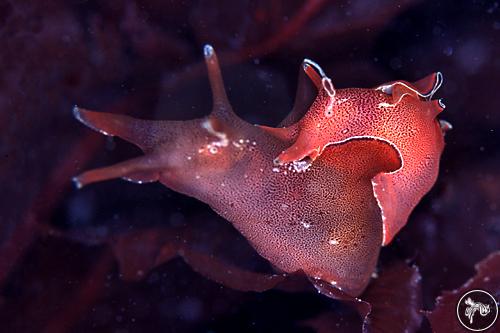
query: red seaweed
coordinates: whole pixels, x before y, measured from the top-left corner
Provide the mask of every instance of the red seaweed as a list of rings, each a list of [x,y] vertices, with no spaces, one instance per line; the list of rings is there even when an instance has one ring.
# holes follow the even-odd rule
[[[457,318],[457,305],[460,299],[466,292],[478,289],[488,291],[497,301],[500,296],[500,250],[491,254],[475,265],[476,271],[475,275],[458,288],[450,291],[445,291],[437,298],[434,310],[426,312],[426,315],[430,321],[433,331],[438,333],[445,332],[463,332],[465,329],[459,322]],[[493,326],[498,328],[498,322]]]

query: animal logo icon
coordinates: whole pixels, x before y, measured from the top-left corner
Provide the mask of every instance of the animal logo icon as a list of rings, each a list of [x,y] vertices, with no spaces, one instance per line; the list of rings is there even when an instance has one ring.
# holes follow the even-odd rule
[[[476,289],[474,290],[470,290],[462,295],[457,305],[456,312],[458,320],[462,326],[471,331],[477,332],[484,331],[494,326],[498,315],[498,304],[494,296],[485,290]]]
[[[489,314],[491,312],[489,304],[484,304],[480,302],[476,302],[469,297],[465,300],[465,304],[469,306],[465,309],[465,314],[469,320],[471,325],[473,322],[474,316],[478,310],[480,314],[483,317]]]

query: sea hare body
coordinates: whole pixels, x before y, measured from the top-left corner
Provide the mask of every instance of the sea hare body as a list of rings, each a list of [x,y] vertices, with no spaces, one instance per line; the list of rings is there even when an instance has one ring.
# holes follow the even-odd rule
[[[311,77],[317,84],[319,91],[317,98],[302,119],[287,128],[264,128],[278,136],[285,136],[289,133],[298,133],[295,142],[278,156],[277,164],[289,163],[307,158],[314,160],[324,152],[325,147],[355,138],[376,138],[388,142],[399,151],[403,163],[401,169],[392,172],[378,175],[373,179],[374,191],[382,210],[384,223],[384,232],[383,245],[387,245],[406,223],[411,212],[423,196],[430,190],[437,177],[440,157],[444,146],[444,132],[452,127],[449,123],[437,120],[437,115],[445,108],[440,100],[430,100],[442,83],[442,73],[434,73],[417,82],[396,81],[384,84],[372,89],[349,88],[336,90],[321,69],[316,65],[319,73],[311,73]]]
[[[235,115],[226,97],[216,56],[212,48],[206,45],[205,55],[213,97],[213,110],[208,117],[186,121],[151,121],[135,119],[127,116],[89,111],[75,107],[74,112],[76,118],[88,126],[107,135],[118,136],[139,146],[146,155],[107,167],[87,171],[74,179],[78,187],[105,179],[122,178],[137,182],[159,181],[171,189],[196,198],[208,204],[219,214],[228,220],[245,236],[258,252],[276,267],[287,272],[303,271],[313,279],[320,279],[353,296],[359,295],[365,288],[375,267],[383,237],[383,217],[380,205],[382,194],[375,196],[372,182],[388,191],[387,196],[392,195],[394,190],[381,175],[391,175],[403,167],[406,146],[398,146],[383,135],[359,136],[346,136],[334,144],[328,141],[314,157],[307,159],[300,149],[315,111],[324,106],[324,95],[330,97],[331,92],[321,88],[317,99],[308,111],[299,97],[291,114],[282,124],[290,124],[290,128],[282,129],[265,128],[248,124]],[[392,103],[392,95],[378,89],[367,92],[355,90],[337,91],[337,98],[347,98],[362,92],[368,102],[374,99],[380,103]],[[427,131],[439,139],[441,144],[434,148],[438,154],[442,148],[442,136],[439,124],[432,122]],[[303,68],[317,86],[325,82],[312,69],[311,65],[305,62]],[[432,102],[427,102],[430,120],[434,118]],[[348,128],[353,134],[357,132],[356,119]],[[312,138],[322,145],[323,136],[313,134]],[[415,131],[403,122],[400,130]],[[369,119],[360,122],[376,127],[368,114]],[[436,178],[434,173],[415,177]],[[424,159],[414,162],[426,165],[429,161]],[[423,103],[412,95],[412,103]],[[397,112],[414,111],[410,108]],[[392,203],[399,204],[397,196]],[[410,120],[417,116],[409,114]]]

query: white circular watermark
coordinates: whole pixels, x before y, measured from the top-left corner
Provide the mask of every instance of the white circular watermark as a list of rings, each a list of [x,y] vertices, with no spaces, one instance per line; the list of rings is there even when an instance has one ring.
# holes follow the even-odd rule
[[[468,330],[477,332],[486,330],[494,325],[498,317],[498,304],[494,297],[486,291],[479,289],[475,289],[467,292],[462,296],[457,304],[456,313],[457,313],[457,317],[461,324]]]

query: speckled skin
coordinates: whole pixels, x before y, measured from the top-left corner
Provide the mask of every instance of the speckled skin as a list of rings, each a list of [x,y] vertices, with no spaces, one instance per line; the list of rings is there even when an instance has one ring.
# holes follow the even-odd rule
[[[327,149],[307,171],[295,172],[292,166],[274,167],[272,163],[273,157],[291,143],[281,141],[254,126],[240,122],[240,126],[218,122],[214,128],[227,134],[228,145],[211,151],[206,149],[220,139],[208,132],[203,125],[208,121],[217,122],[210,118],[183,122],[141,122],[140,126],[148,125],[147,130],[138,131],[145,135],[156,137],[157,145],[150,149],[145,149],[146,156],[113,166],[89,171],[79,176],[78,180],[82,185],[114,177],[123,177],[137,180],[157,180],[174,190],[196,198],[208,204],[219,214],[231,222],[250,242],[260,254],[279,268],[287,272],[302,270],[309,276],[332,282],[351,295],[358,295],[366,286],[375,267],[382,238],[382,223],[380,211],[373,194],[371,179],[378,173],[399,169],[400,163],[397,152],[388,144],[374,140],[355,140]],[[104,121],[111,123],[115,115],[79,110],[81,120],[94,125],[99,117],[100,128],[113,135],[118,135],[130,140],[131,134],[121,135],[120,129],[103,126]],[[131,139],[140,146],[148,146],[140,139]],[[128,163],[135,166],[123,168]],[[128,124],[134,121],[130,118]]]
[[[381,212],[374,196],[371,180],[377,173],[397,170],[402,165],[398,153],[389,143],[372,139],[353,139],[339,145],[328,147],[312,165],[274,165],[273,160],[280,152],[291,145],[296,138],[278,138],[259,127],[249,124],[235,116],[220,87],[214,50],[205,50],[214,96],[214,109],[209,117],[187,121],[146,121],[124,116],[101,113],[75,108],[75,116],[85,124],[105,134],[119,136],[141,147],[146,155],[116,165],[88,171],[75,178],[76,184],[80,186],[99,181],[120,177],[138,182],[159,181],[174,190],[196,198],[208,204],[219,214],[232,223],[249,241],[259,253],[277,267],[287,272],[302,270],[310,277],[324,280],[353,296],[359,295],[367,285],[376,265],[382,239],[382,223]]]
[[[353,88],[336,90],[332,98],[325,89],[321,89],[318,96],[303,118],[293,126],[284,130],[299,133],[296,142],[278,156],[279,163],[287,163],[309,157],[314,160],[320,155],[325,147],[342,142],[354,137],[374,137],[389,142],[400,152],[403,163],[402,168],[394,173],[377,175],[373,180],[375,193],[383,210],[384,226],[384,245],[388,244],[406,223],[411,212],[424,195],[428,192],[435,182],[439,168],[439,161],[444,145],[444,133],[436,116],[444,109],[437,100],[428,100],[420,95],[428,94],[435,85],[437,74],[433,74],[413,84],[403,81],[395,81],[381,86],[387,88],[363,89]]]

